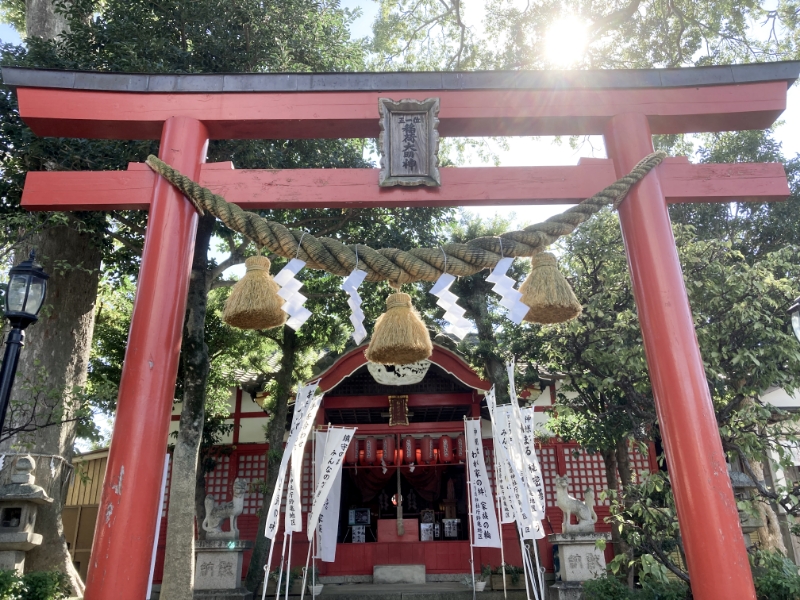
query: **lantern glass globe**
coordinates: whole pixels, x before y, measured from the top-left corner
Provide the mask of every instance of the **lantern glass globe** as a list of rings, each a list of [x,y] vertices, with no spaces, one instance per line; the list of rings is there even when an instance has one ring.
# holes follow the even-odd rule
[[[44,272],[41,266],[35,263],[35,256],[33,251],[29,259],[11,268],[9,272],[9,282],[5,297],[5,316],[11,321],[13,326],[25,328],[29,324],[35,322],[43,304],[46,296],[48,274]]]
[[[788,312],[790,316],[792,328],[795,335],[800,343],[800,298],[797,298],[794,303],[789,309]]]

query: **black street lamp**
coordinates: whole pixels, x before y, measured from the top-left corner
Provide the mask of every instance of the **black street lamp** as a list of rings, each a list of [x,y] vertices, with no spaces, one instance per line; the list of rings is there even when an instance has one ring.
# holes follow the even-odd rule
[[[792,327],[796,337],[800,342],[800,298],[796,298],[794,305],[790,307],[789,312],[791,319]]]
[[[9,269],[9,282],[5,297],[5,315],[12,327],[6,341],[6,347],[0,374],[0,433],[4,424],[12,387],[16,373],[21,348],[24,344],[24,330],[31,324],[38,320],[38,314],[45,300],[48,275],[35,261],[35,251],[31,251],[29,259]]]

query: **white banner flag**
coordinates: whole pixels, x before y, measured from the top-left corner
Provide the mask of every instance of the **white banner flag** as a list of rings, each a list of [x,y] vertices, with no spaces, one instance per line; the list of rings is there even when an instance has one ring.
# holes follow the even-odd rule
[[[536,503],[536,510],[542,515],[539,519],[543,518],[546,502],[543,480],[540,464],[537,457],[535,447],[535,412],[534,407],[519,409],[522,417],[523,453],[523,457],[528,473],[528,478],[530,491],[534,493],[534,499]]]
[[[295,404],[295,408],[288,440],[282,457],[278,475],[268,511],[265,534],[267,538],[273,539],[277,533],[281,501],[288,463],[294,447],[301,433],[304,424],[308,421],[312,427],[323,396],[315,396],[314,393],[317,387],[317,382],[301,388],[298,392]]]
[[[507,456],[504,450],[500,445],[498,441],[499,437],[498,435],[499,429],[496,414],[496,404],[495,389],[493,385],[485,396],[492,424],[494,453],[494,461],[496,488],[497,497],[501,512],[501,523],[506,524],[516,522],[514,504],[512,498],[510,480],[508,476],[509,465]]]
[[[317,528],[318,551],[320,559],[324,562],[335,562],[338,532],[340,504],[341,496],[341,483],[342,473],[340,469],[335,478],[331,490],[320,511],[319,522]],[[315,487],[320,480],[327,436],[327,432],[316,432]]]
[[[474,537],[473,545],[477,547],[487,547],[500,548],[501,544],[496,514],[490,484],[485,465],[481,435],[481,424],[479,419],[465,421],[465,433],[467,448],[470,489],[472,504],[472,521]]]
[[[302,532],[302,526],[301,511],[302,513],[301,495],[302,469],[306,443],[314,425],[316,415],[322,396],[316,396],[309,400],[306,409],[306,416],[312,418],[304,418],[299,426],[297,437],[291,451],[291,461],[290,465],[291,471],[287,496],[285,523],[285,531]],[[287,444],[285,453],[289,451],[291,447]]]
[[[320,469],[320,478],[317,484],[307,530],[309,542],[312,538],[314,530],[317,526],[324,504],[334,487],[334,483],[341,470],[343,459],[349,445],[354,438],[357,428],[348,428],[330,427],[327,432],[325,447]]]

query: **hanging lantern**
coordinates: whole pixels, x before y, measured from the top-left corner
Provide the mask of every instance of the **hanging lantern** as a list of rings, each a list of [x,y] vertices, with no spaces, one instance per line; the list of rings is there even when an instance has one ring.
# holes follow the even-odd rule
[[[434,458],[433,453],[433,441],[430,435],[424,435],[421,440],[421,457],[422,461],[426,464],[431,464]]]
[[[370,466],[375,464],[377,460],[377,441],[374,436],[370,436],[365,439],[364,450],[364,455],[362,464],[368,465]]]
[[[439,461],[446,464],[452,462],[453,458],[453,443],[451,438],[446,435],[442,435],[439,440]]]
[[[358,440],[353,440],[349,445],[346,451],[345,458],[345,462],[349,465],[355,465],[357,461],[358,455],[358,448],[359,444]]]
[[[403,453],[403,459],[406,464],[410,464],[416,462],[416,445],[415,440],[413,436],[407,435],[409,436],[404,437],[402,445]]]
[[[460,462],[465,462],[466,458],[466,444],[464,434],[459,434],[456,440],[455,449],[455,453],[456,459]]]
[[[395,436],[391,435],[388,435],[383,438],[383,460],[386,465],[395,465],[395,447],[396,443]]]

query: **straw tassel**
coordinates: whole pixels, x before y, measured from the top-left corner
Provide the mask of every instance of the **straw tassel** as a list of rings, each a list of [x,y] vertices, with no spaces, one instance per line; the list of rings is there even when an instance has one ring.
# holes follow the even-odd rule
[[[432,354],[432,345],[428,330],[411,303],[411,298],[408,294],[397,292],[390,295],[386,300],[387,311],[379,317],[376,322],[373,334],[365,354],[368,361],[380,364],[404,365],[414,363],[427,358]]]
[[[521,301],[530,308],[523,320],[529,322],[544,324],[552,324],[565,322],[575,318],[581,314],[582,308],[575,295],[570,285],[558,268],[556,257],[550,253],[541,253],[534,256],[531,260],[531,272],[521,286],[519,291],[523,294]]]
[[[270,274],[270,259],[260,256],[252,256],[245,259],[246,272],[243,278],[234,285],[223,310],[223,320],[229,325],[243,329],[267,329],[276,327],[284,324],[288,316],[281,308],[285,300],[278,295],[279,287]]]

